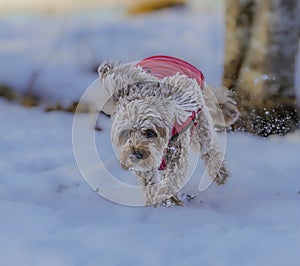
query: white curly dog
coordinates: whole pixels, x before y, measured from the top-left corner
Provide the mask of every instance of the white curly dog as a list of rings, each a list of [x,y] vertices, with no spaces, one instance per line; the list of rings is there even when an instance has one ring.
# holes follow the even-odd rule
[[[144,60],[137,64],[118,65],[111,62],[106,62],[99,66],[99,78],[102,90],[112,96],[102,110],[113,117],[111,140],[116,149],[119,160],[124,169],[132,171],[137,177],[144,190],[145,202],[147,206],[161,206],[184,205],[177,195],[185,179],[185,174],[188,164],[188,151],[189,147],[200,153],[210,177],[219,185],[224,184],[230,174],[224,160],[224,155],[220,150],[216,137],[215,128],[224,129],[236,121],[239,113],[232,99],[228,90],[224,88],[213,91],[204,83],[202,73],[191,65],[179,59],[163,56],[156,56]]]

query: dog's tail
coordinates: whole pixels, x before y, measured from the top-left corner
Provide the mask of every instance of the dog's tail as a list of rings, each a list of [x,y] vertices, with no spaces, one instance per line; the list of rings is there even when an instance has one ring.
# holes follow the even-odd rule
[[[236,104],[232,97],[232,92],[228,90],[228,89],[224,87],[218,88],[212,90],[206,83],[203,89],[203,95],[205,103],[208,108],[212,118],[214,122],[215,127],[220,128],[225,128],[230,126],[237,121],[239,116],[239,112],[236,106]]]

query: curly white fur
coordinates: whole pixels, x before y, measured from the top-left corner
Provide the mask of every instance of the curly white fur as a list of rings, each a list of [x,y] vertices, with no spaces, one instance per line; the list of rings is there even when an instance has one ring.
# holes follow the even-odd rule
[[[134,172],[143,186],[147,206],[169,205],[171,204],[182,205],[182,202],[178,199],[177,194],[183,184],[188,163],[187,154],[189,146],[200,153],[211,177],[217,184],[223,184],[228,177],[229,173],[222,154],[218,146],[214,129],[215,127],[224,128],[235,122],[238,116],[238,112],[227,90],[223,88],[218,90],[215,95],[205,83],[204,90],[200,89],[196,81],[184,75],[177,75],[160,79],[145,72],[141,67],[137,67],[131,64],[123,65],[116,65],[110,62],[106,62],[99,67],[99,76],[101,87],[112,97],[106,106],[105,111],[114,117],[111,139],[117,150],[120,162],[124,168]],[[183,123],[192,113],[202,108],[197,117],[197,124],[192,126],[186,131],[170,141],[171,131],[175,123]],[[165,170],[158,170],[161,160],[164,155],[167,166]],[[224,110],[225,120],[222,114]],[[222,108],[221,112],[218,104]]]

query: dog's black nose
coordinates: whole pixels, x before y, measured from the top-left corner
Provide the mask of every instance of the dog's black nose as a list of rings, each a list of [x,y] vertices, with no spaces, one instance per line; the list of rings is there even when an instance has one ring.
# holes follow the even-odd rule
[[[143,154],[137,150],[132,150],[132,152],[129,156],[129,157],[132,162],[136,162],[142,159],[143,158]]]

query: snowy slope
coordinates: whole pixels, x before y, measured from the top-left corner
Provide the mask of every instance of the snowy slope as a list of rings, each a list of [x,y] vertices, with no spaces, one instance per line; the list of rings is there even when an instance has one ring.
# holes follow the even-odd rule
[[[101,197],[90,188],[81,176],[73,156],[72,135],[73,114],[59,112],[45,113],[42,107],[27,109],[0,99],[0,265],[18,266],[131,265],[231,265],[300,265],[300,231],[300,131],[282,137],[260,138],[245,134],[228,134],[226,155],[232,174],[228,183],[222,187],[212,186],[202,193],[198,192],[199,177],[193,178],[182,191],[197,195],[196,199],[182,208],[159,208],[127,207],[110,202]],[[172,11],[166,11],[144,17],[109,19],[95,16],[68,17],[63,34],[64,38],[59,42],[62,17],[55,18],[42,16],[6,17],[1,19],[0,80],[22,91],[33,73],[47,62],[36,81],[33,89],[42,96],[45,101],[60,101],[66,103],[76,100],[96,77],[89,69],[104,59],[134,61],[149,55],[162,53],[180,57],[196,65],[203,70],[209,83],[219,86],[222,72],[222,14],[218,11],[208,14]],[[101,117],[103,131],[95,134],[109,136],[109,118]]]
[[[224,187],[212,186],[202,194],[197,191],[199,179],[192,180],[182,191],[196,194],[197,198],[183,208],[158,208],[126,207],[109,202],[91,190],[80,175],[73,157],[71,141],[71,133],[72,115],[63,113],[45,113],[39,109],[26,109],[0,100],[1,141],[0,212],[1,216],[0,225],[1,238],[0,243],[0,265],[200,265],[297,265],[300,261],[299,251],[300,243],[300,214],[299,210],[300,194],[299,170],[300,144],[300,136],[299,131],[284,138],[262,139],[242,134],[228,134],[227,158],[233,175]],[[105,129],[103,134],[110,134]]]

